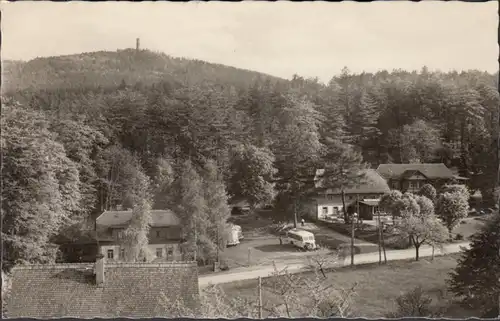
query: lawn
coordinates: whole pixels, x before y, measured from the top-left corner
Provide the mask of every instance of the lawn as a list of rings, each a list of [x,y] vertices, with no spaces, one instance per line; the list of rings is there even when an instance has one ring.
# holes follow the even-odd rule
[[[410,261],[394,261],[382,266],[373,264],[352,268],[343,268],[337,271],[328,272],[326,282],[333,284],[338,288],[350,288],[354,283],[358,284],[353,306],[352,317],[359,317],[376,318],[385,317],[388,312],[395,309],[395,299],[402,293],[420,285],[433,296],[433,303],[448,306],[447,317],[461,317],[472,316],[471,312],[463,310],[456,305],[447,303],[450,296],[447,292],[445,282],[449,273],[456,265],[457,255],[450,255],[436,258],[432,261],[424,259],[418,262]],[[229,296],[242,296],[252,300],[257,299],[257,280],[248,280],[221,285]],[[270,301],[274,302],[278,299],[272,294],[264,289],[262,293],[264,302]],[[311,274],[304,274],[304,276],[311,276]],[[266,280],[262,280],[264,285]]]

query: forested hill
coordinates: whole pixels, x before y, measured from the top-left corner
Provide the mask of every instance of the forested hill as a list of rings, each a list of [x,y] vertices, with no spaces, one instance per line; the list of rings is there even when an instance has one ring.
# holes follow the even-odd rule
[[[236,88],[245,87],[260,79],[268,79],[273,82],[281,80],[279,78],[256,72],[223,65],[210,63],[203,61],[172,57],[162,53],[158,53],[147,50],[124,49],[113,52],[103,51],[53,57],[36,58],[27,62],[15,61],[3,61],[2,72],[4,92],[29,88],[40,89],[52,89],[92,87],[96,86],[105,87],[116,86],[122,83],[131,84],[141,83],[147,85],[162,81],[187,85],[196,85],[208,83],[215,83],[235,86]]]
[[[306,211],[307,179],[320,166],[329,176],[328,185],[335,189],[355,183],[360,169],[384,163],[442,162],[458,169],[460,174],[469,178],[468,185],[473,190],[481,190],[484,198],[494,204],[497,169],[498,109],[500,102],[497,75],[476,71],[457,72],[409,71],[398,70],[356,74],[345,68],[327,84],[297,76],[287,81],[253,72],[196,61],[177,59],[147,51],[124,50],[115,53],[105,52],[62,57],[37,59],[26,63],[13,62],[5,64],[10,92],[2,95],[3,202],[2,207],[3,218],[4,262],[48,262],[56,257],[51,239],[82,218],[90,221],[105,210],[120,206],[134,208],[141,226],[132,226],[131,235],[135,241],[145,239],[148,208],[173,209],[183,222],[187,251],[199,250],[199,257],[213,257],[216,248],[225,248],[217,236],[229,215],[228,197],[244,198],[256,206],[273,202],[276,220],[290,219],[294,213]],[[70,234],[83,229],[77,224]],[[198,228],[194,239],[192,225]]]

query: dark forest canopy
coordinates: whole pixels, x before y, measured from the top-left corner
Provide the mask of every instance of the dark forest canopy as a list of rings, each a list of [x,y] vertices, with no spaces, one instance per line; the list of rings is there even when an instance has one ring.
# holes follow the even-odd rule
[[[66,226],[90,219],[104,210],[119,205],[134,207],[139,203],[132,181],[142,182],[152,208],[194,209],[193,213],[205,213],[202,208],[216,203],[219,209],[227,197],[246,197],[255,206],[274,201],[280,215],[287,216],[301,206],[288,200],[305,198],[304,177],[310,177],[315,168],[336,162],[332,155],[336,155],[374,167],[381,163],[442,162],[459,170],[460,175],[468,177],[470,190],[480,190],[487,201],[491,202],[496,183],[499,92],[497,75],[476,71],[459,72],[405,71],[400,70],[355,74],[345,68],[327,84],[297,76],[287,80],[231,67],[172,57],[147,51],[124,50],[116,52],[99,52],[10,63],[4,71],[7,90],[3,94],[2,130],[12,134],[1,137],[5,160],[3,177],[14,181],[22,177],[24,183],[37,179],[36,167],[54,172],[45,178],[48,187],[60,191],[57,201],[44,194],[36,199],[43,203],[31,204],[37,191],[28,191],[25,196],[16,194],[17,184],[4,183],[4,187],[12,196],[10,208],[3,208],[3,215],[13,218],[1,231],[6,235],[16,230],[20,236],[5,243],[12,248],[20,249],[28,242],[45,242]],[[48,224],[47,232],[39,237],[30,236],[31,229],[18,223],[33,214],[31,210],[49,204],[54,217],[42,224]],[[45,261],[52,255],[50,247],[42,243],[36,252],[24,252],[7,260]],[[199,216],[185,219],[217,230],[221,219]],[[216,242],[207,235],[198,238],[208,252]],[[60,160],[53,167],[44,156]],[[190,190],[190,198],[177,193]],[[43,149],[31,148],[40,143]]]

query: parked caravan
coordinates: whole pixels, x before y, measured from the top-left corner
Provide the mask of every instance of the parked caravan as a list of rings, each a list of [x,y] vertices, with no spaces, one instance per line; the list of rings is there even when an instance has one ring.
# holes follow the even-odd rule
[[[239,244],[240,242],[240,238],[239,236],[241,232],[241,227],[235,225],[230,224],[226,226],[226,232],[225,230],[226,236],[226,242],[227,246],[235,246]]]
[[[314,234],[310,232],[304,230],[296,229],[290,229],[286,234],[286,242],[295,246],[301,248],[305,250],[313,250],[317,248],[316,246]]]

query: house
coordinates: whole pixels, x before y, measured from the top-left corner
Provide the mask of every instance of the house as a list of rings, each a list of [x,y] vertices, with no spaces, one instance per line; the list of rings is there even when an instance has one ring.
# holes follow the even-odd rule
[[[378,203],[382,195],[390,191],[389,187],[384,179],[374,169],[368,169],[363,171],[365,175],[365,179],[357,185],[353,187],[344,189],[346,210],[358,200],[364,202],[362,207],[369,207],[362,213],[372,213],[377,211]],[[321,176],[324,174],[324,169],[317,169],[314,181],[314,187],[309,206],[309,215],[314,219],[323,219],[332,216],[343,216],[343,206],[341,193],[341,189],[324,189]]]
[[[195,262],[130,263],[109,263],[101,256],[96,259],[95,264],[82,263],[62,264],[48,264],[16,266],[11,270],[8,277],[9,287],[4,296],[4,316],[8,318],[57,318],[64,317],[87,318],[99,317],[106,318],[121,317],[140,318],[163,317],[177,317],[172,313],[171,305],[165,303],[165,296],[169,302],[182,301],[190,310],[199,311],[199,301],[198,270]]]
[[[148,248],[156,257],[156,261],[164,261],[181,260],[181,255],[180,247],[181,239],[181,223],[176,214],[169,210],[151,210],[152,223],[150,227]],[[111,261],[123,261],[126,250],[120,245],[120,237],[129,224],[132,217],[132,210],[112,211],[104,211],[96,220],[96,227],[99,244],[99,252]]]
[[[377,171],[384,179],[386,179],[391,189],[399,190],[402,192],[410,192],[414,193],[419,191],[422,186],[428,183],[432,185],[437,189],[441,188],[443,185],[452,183],[463,182],[468,179],[456,175],[443,163],[432,164],[428,163],[426,164],[382,164],[378,166]]]

